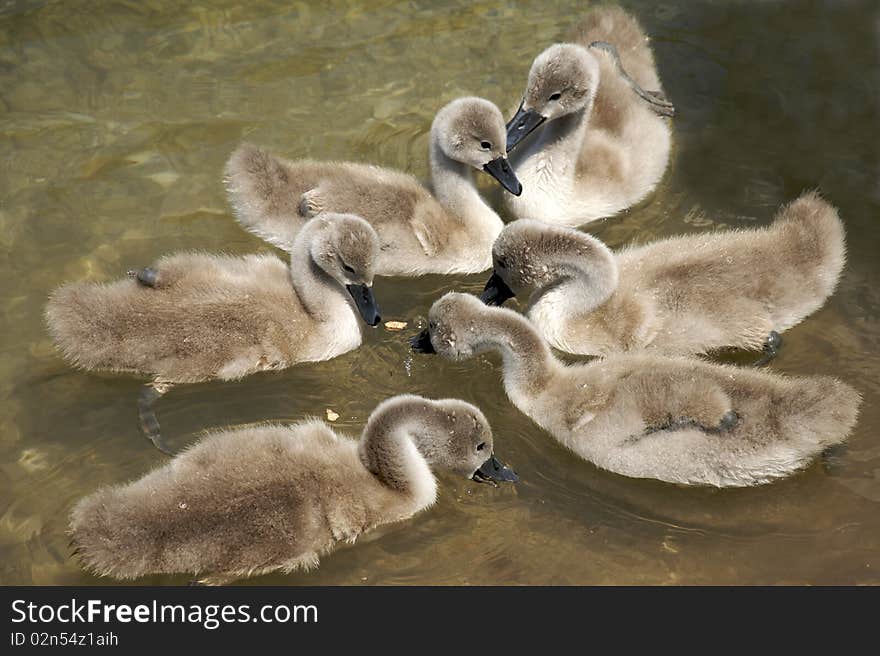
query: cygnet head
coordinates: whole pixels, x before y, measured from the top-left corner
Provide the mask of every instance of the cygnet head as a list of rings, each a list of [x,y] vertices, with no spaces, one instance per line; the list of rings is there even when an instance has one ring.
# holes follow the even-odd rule
[[[586,107],[595,95],[599,80],[599,67],[595,58],[585,47],[574,44],[554,44],[535,58],[529,74],[527,87],[520,108],[508,125],[506,147],[508,151],[512,149],[531,132],[544,122],[578,111]]]
[[[413,424],[410,430],[419,451],[433,469],[444,469],[479,482],[507,481],[512,482],[519,480],[515,472],[503,465],[495,458],[492,432],[488,421],[478,407],[457,399],[430,400],[404,394],[395,401],[405,407],[409,404],[416,405]],[[430,413],[418,413],[418,404],[426,403],[431,409]]]
[[[309,245],[310,254],[315,263],[324,271],[348,290],[354,300],[358,310],[365,322],[371,326],[377,325],[381,319],[372,290],[375,268],[379,252],[379,238],[372,226],[362,218],[351,214],[339,214],[327,213],[313,218],[310,222],[315,222],[318,229]]]
[[[476,169],[485,171],[497,180],[509,192],[518,196],[522,193],[522,187],[507,160],[505,121],[500,111],[493,103],[483,99],[474,97],[465,97],[450,102],[437,113],[432,126],[432,138],[443,153],[452,160],[463,163]]]
[[[617,269],[612,252],[600,241],[586,234],[571,228],[547,224],[532,219],[521,219],[506,225],[493,244],[493,273],[486,285],[480,299],[488,305],[502,305],[507,299],[520,295],[526,295],[570,277],[587,275],[590,284],[604,288],[615,287],[617,282]]]
[[[436,353],[448,359],[457,360],[468,359],[477,353],[479,347],[486,339],[485,314],[490,311],[497,312],[503,310],[490,310],[477,297],[467,294],[450,292],[436,301],[429,311],[427,328],[409,341],[415,351],[423,353]]]

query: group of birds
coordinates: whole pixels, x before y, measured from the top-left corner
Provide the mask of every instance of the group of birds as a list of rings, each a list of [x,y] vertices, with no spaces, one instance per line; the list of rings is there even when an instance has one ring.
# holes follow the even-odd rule
[[[811,191],[781,209],[770,227],[674,237],[616,252],[575,227],[629,208],[652,192],[668,165],[673,107],[663,93],[647,38],[635,18],[615,6],[592,9],[564,43],[552,45],[534,59],[521,105],[508,123],[493,103],[474,97],[456,99],[438,111],[430,130],[431,190],[406,173],[358,163],[285,160],[251,144],[239,146],[226,164],[225,183],[238,223],[289,254],[289,264],[269,254],[235,257],[179,252],[110,284],[73,283],[54,291],[45,310],[50,332],[66,358],[79,368],[151,375],[138,401],[142,428],[157,447],[168,453],[152,404],[175,384],[233,378],[331,358],[361,346],[359,318],[372,327],[381,321],[373,287],[375,276],[492,272],[481,297],[452,292],[433,303],[425,330],[411,339],[413,350],[458,360],[491,350],[501,354],[505,393],[516,407],[580,457],[615,473],[676,483],[728,487],[768,483],[802,468],[828,447],[844,441],[856,422],[860,397],[852,387],[831,377],[785,377],[760,369],[717,364],[699,356],[724,348],[763,349],[763,365],[781,345],[780,334],[819,308],[835,289],[845,260],[844,230],[835,208]],[[445,469],[479,481],[516,481],[517,475],[495,458],[491,428],[481,411],[465,401],[400,395],[378,405],[358,441],[338,434],[320,420],[215,432],[134,483],[100,489],[73,507],[70,528],[75,551],[87,569],[119,578],[186,572],[207,583],[316,565],[319,555],[375,526],[409,517],[435,502],[434,470]],[[508,211],[519,219],[505,225],[474,185],[473,170],[487,172],[505,188]],[[566,366],[550,348],[598,358]],[[514,295],[526,302],[525,315],[500,306]]]

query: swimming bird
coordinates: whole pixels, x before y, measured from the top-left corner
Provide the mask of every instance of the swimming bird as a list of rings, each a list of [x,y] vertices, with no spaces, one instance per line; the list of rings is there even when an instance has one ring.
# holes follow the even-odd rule
[[[568,42],[554,44],[538,55],[532,64],[521,105],[507,127],[507,147],[513,168],[525,187],[522,196],[505,199],[510,212],[517,218],[532,218],[573,227],[620,212],[645,198],[657,185],[667,166],[671,143],[670,117],[675,109],[665,98],[647,37],[635,18],[616,6],[602,6],[591,10],[570,35]],[[540,130],[527,142],[515,147],[540,125]]]
[[[310,217],[326,212],[353,212],[371,223],[379,235],[380,243],[376,274],[392,276],[413,276],[431,273],[477,273],[491,267],[491,245],[504,225],[498,215],[479,195],[471,171],[482,170],[493,176],[511,194],[521,194],[521,187],[506,158],[504,117],[493,103],[479,98],[467,97],[451,101],[436,114],[430,133],[431,192],[408,174],[377,166],[348,162],[288,161],[246,143],[235,151],[226,165],[225,182],[236,218],[243,227],[282,249],[289,249],[297,233]]]
[[[353,215],[327,214],[312,221],[301,230],[293,246],[289,266],[273,255],[264,254],[236,257],[197,253],[167,255],[132,278],[110,283],[71,283],[53,292],[45,309],[49,332],[67,360],[79,368],[153,375],[153,382],[143,387],[139,402],[139,413],[144,434],[162,451],[170,453],[161,437],[152,404],[175,384],[213,380],[235,380],[259,371],[284,369],[296,363],[329,359],[360,346],[362,337],[357,314],[371,327],[381,321],[372,288],[379,245],[376,233],[368,223]]]
[[[662,356],[652,353],[620,354],[567,366],[556,358],[528,319],[510,309],[487,306],[474,296],[450,292],[436,301],[430,310],[428,327],[411,341],[415,350],[462,361],[484,352],[499,352],[502,358],[503,382],[507,396],[517,408],[580,457],[604,469],[630,477],[655,479],[678,484],[738,487],[769,483],[805,467],[826,448],[844,442],[855,424],[860,403],[859,394],[847,384],[828,376],[785,377],[760,370],[739,368],[692,358]]]
[[[433,505],[438,492],[433,470],[446,470],[482,482],[517,480],[516,474],[497,460],[493,453],[493,436],[486,418],[476,406],[455,399],[433,400],[404,394],[384,401],[372,412],[359,441],[337,433],[322,421],[312,420],[289,425],[265,425],[211,433],[167,463],[132,483],[105,487],[79,501],[70,514],[70,532],[75,553],[86,568],[102,576],[131,579],[151,574],[192,574],[209,584],[222,584],[243,577],[317,567],[319,558],[341,542],[354,542],[359,535],[380,525],[407,519]]]
[[[640,246],[628,246],[613,254],[600,240],[577,230],[524,219],[507,224],[493,246],[494,271],[481,297],[489,304],[499,304],[521,292],[528,298],[527,315],[551,346],[576,354],[598,355],[645,349],[664,354],[701,354],[726,347],[765,350],[762,363],[774,355],[781,344],[781,334],[821,307],[836,287],[845,261],[845,232],[837,210],[813,191],[780,208],[771,226],[754,229],[720,231],[667,238]]]

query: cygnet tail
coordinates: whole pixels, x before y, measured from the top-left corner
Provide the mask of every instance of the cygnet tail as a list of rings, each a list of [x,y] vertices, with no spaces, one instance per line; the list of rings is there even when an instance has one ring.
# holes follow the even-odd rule
[[[844,226],[835,207],[826,201],[816,191],[809,191],[780,209],[773,226],[781,235],[776,242],[779,249],[779,256],[791,259],[800,263],[822,302],[835,291],[844,265],[846,253]]]
[[[315,181],[302,179],[281,160],[263,149],[248,143],[241,145],[232,155],[225,166],[224,180],[229,200],[239,224],[247,230],[274,245],[287,251],[291,250],[296,235],[306,220],[300,213],[302,195],[312,187]]]
[[[150,340],[143,324],[153,320],[149,306],[141,304],[145,296],[138,293],[138,283],[132,280],[123,280],[112,283],[73,283],[62,286],[51,294],[45,310],[45,317],[50,334],[67,361],[75,366],[88,370],[101,370],[151,373],[149,366]]]
[[[135,578],[149,572],[150,566],[147,555],[150,551],[154,538],[130,523],[114,521],[120,519],[115,511],[119,504],[118,493],[115,488],[105,488],[79,501],[71,512],[69,530],[73,554],[85,568],[101,576],[112,576],[116,578]]]

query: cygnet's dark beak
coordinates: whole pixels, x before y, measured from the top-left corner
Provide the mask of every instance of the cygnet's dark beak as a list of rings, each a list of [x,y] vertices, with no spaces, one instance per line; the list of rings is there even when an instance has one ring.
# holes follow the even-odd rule
[[[493,454],[473,474],[472,479],[477,482],[494,484],[497,488],[497,482],[517,482],[519,479],[518,475],[511,469],[500,462]]]
[[[364,285],[351,284],[346,286],[348,291],[352,297],[359,312],[365,322],[370,326],[376,326],[381,320],[378,307],[371,287]]]
[[[527,136],[545,121],[546,117],[530,109],[525,111],[523,108],[523,101],[520,106],[515,115],[507,124],[507,141],[506,146],[508,153],[514,148]]]
[[[506,157],[502,156],[492,160],[483,166],[484,170],[494,178],[509,192],[516,196],[522,195],[522,186],[512,169]]]
[[[409,339],[412,350],[418,353],[429,354],[435,354],[436,352],[431,342],[428,328],[425,328],[419,333]]]
[[[498,274],[493,272],[486,284],[482,293],[480,296],[480,300],[487,305],[492,306],[500,306],[508,299],[515,297],[515,294]]]

